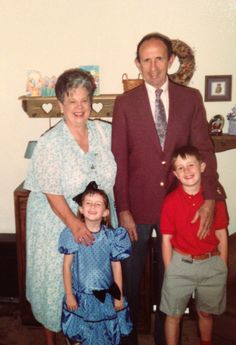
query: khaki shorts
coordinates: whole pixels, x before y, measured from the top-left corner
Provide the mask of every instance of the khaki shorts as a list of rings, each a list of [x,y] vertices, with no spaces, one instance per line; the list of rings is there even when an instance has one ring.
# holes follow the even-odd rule
[[[192,294],[194,294],[196,309],[207,313],[216,314],[224,313],[226,301],[226,290],[227,268],[220,256],[213,256],[204,260],[195,260],[191,263],[184,261],[187,257],[173,251],[173,255],[170,263],[165,272],[162,290],[162,294],[160,306],[160,310],[169,315],[183,315]]]

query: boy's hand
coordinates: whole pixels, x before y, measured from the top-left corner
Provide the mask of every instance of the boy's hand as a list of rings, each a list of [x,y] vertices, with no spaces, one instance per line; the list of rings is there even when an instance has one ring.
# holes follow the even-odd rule
[[[116,311],[122,310],[124,306],[123,303],[123,299],[122,296],[120,300],[114,299],[114,307]]]
[[[68,295],[70,294],[66,295],[66,302],[68,310],[73,311],[75,311],[78,307],[78,305],[74,295],[72,294]]]

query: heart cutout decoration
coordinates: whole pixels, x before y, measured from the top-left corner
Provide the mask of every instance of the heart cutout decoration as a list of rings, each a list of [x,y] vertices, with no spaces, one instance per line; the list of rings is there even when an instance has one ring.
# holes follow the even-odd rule
[[[50,113],[51,109],[52,111],[53,105],[50,103],[44,103],[42,106],[42,108],[47,114]]]
[[[103,106],[103,104],[101,103],[93,103],[92,108],[93,106],[93,110],[97,113],[98,113],[102,110]]]

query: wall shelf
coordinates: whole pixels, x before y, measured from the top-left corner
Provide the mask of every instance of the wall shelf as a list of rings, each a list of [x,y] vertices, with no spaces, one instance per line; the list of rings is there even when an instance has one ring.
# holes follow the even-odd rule
[[[22,96],[18,99],[22,101],[22,107],[29,117],[36,118],[58,118],[62,117],[58,103],[56,97],[32,97]],[[94,96],[93,99],[92,110],[91,117],[112,117],[115,98],[117,97],[117,94],[104,94],[102,95]]]
[[[221,152],[233,149],[236,149],[236,135],[222,134],[223,135],[213,136],[212,135],[212,139],[215,147],[215,152]]]
[[[22,107],[29,117],[34,118],[58,118],[62,117],[58,103],[56,97],[32,97],[22,96],[18,99],[22,101]],[[118,94],[101,94],[103,95],[94,96],[93,99],[92,110],[91,117],[99,118],[104,117],[113,117],[113,112],[114,102]],[[215,147],[215,152],[221,152],[232,149],[236,149],[236,135],[223,134],[216,136],[211,136]]]

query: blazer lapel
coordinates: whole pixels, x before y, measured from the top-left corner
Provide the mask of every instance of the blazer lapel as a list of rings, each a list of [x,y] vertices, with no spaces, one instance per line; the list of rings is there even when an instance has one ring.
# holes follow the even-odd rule
[[[178,101],[178,97],[174,91],[174,86],[169,80],[169,112],[167,130],[165,140],[164,150],[169,152],[170,147],[172,147],[175,142],[176,134],[176,127],[178,120],[178,115],[177,117],[178,110],[178,106],[179,102]]]

